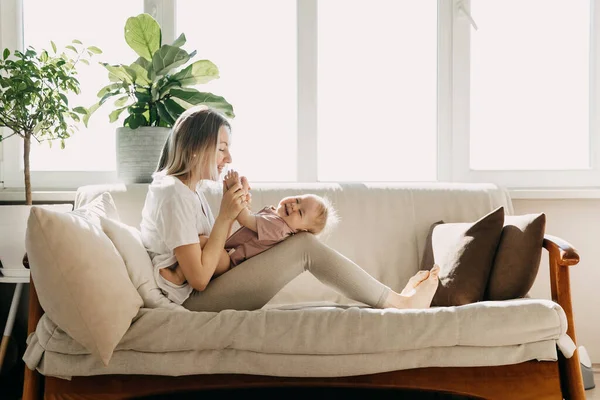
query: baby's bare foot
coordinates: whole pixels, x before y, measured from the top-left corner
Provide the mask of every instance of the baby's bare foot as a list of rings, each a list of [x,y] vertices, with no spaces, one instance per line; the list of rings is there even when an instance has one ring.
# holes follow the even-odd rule
[[[247,192],[251,189],[247,178],[244,176],[243,175],[240,179],[241,184],[244,191]]]
[[[421,283],[428,278],[430,271],[426,270],[421,270],[411,277],[405,287],[400,294],[405,295],[409,295],[414,292],[415,288]]]
[[[234,185],[239,182],[239,175],[237,171],[231,170],[230,170],[225,177],[225,183],[228,189],[232,187]]]

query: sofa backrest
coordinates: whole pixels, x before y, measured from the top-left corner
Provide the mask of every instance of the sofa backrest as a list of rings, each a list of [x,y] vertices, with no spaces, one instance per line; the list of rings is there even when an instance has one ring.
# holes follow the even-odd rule
[[[418,270],[428,232],[433,223],[442,220],[446,222],[473,222],[500,206],[504,206],[506,215],[513,215],[513,206],[507,190],[492,184],[438,183],[260,183],[252,185],[253,209],[257,210],[266,205],[277,205],[281,198],[297,194],[312,193],[329,198],[338,212],[340,222],[324,242],[350,259],[385,284],[398,291],[402,289],[409,278]],[[104,191],[111,192],[122,222],[138,228],[147,190],[147,184],[131,185],[95,185],[80,187],[77,192],[75,208],[87,203]],[[291,282],[270,301],[269,306],[302,302],[316,302],[329,301],[344,304],[357,304],[322,284],[307,271]],[[220,185],[205,185],[205,193],[215,217],[219,210],[221,191]]]

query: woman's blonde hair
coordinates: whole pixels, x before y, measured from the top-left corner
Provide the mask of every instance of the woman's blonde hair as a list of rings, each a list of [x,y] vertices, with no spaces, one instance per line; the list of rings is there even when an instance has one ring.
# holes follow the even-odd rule
[[[207,166],[210,173],[209,179],[218,181],[218,171],[216,165],[216,157],[218,149],[218,133],[221,126],[225,126],[230,130],[231,126],[225,117],[217,111],[206,106],[201,105],[190,108],[182,113],[175,123],[164,145],[157,167],[156,172],[163,172],[167,175],[179,176],[187,179],[191,178],[191,173],[199,164],[204,171]]]

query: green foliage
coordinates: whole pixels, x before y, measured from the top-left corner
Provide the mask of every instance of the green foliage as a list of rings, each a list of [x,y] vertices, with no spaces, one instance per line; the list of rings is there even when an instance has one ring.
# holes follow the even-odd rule
[[[58,53],[55,44],[51,41],[52,53],[45,50],[38,51],[30,46],[24,52],[15,51],[11,54],[10,49],[5,49],[0,60],[0,127],[7,127],[13,132],[5,138],[16,135],[26,138],[33,137],[39,141],[48,140],[50,145],[52,140],[60,140],[61,147],[64,147],[64,141],[74,133],[81,118],[80,114],[85,115],[88,111],[83,107],[70,107],[66,96],[71,93],[80,94],[80,84],[76,77],[77,73],[76,67],[79,62],[88,63],[93,54],[101,53],[100,49],[93,47],[84,47],[79,40],[74,40],[71,45],[65,46],[65,51]]]
[[[140,57],[132,63],[112,65],[105,63],[101,63],[107,70],[110,83],[101,89],[97,95],[100,100],[89,108],[83,118],[86,126],[91,115],[108,100],[112,100],[113,109],[109,116],[109,122],[116,122],[124,111],[127,116],[124,120],[124,126],[134,129],[140,126],[152,126],[171,127],[176,119],[187,109],[195,105],[204,104],[217,109],[230,118],[234,118],[233,107],[224,98],[211,93],[198,91],[193,86],[206,83],[219,78],[218,67],[209,60],[201,60],[190,63],[196,52],[189,53],[181,48],[186,42],[185,34],[181,34],[171,45],[162,44],[162,34],[158,22],[148,14],[142,14],[127,19],[124,32],[126,42]]]

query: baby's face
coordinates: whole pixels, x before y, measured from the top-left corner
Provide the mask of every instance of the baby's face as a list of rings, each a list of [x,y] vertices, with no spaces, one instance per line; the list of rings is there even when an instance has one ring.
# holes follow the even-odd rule
[[[311,195],[303,195],[299,196],[295,196],[287,197],[281,200],[275,212],[293,229],[297,232],[309,230],[313,226],[317,216],[318,216],[319,200],[315,197]]]

